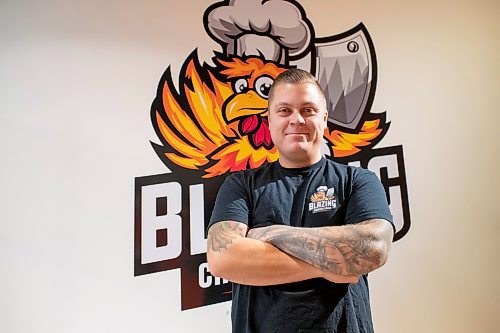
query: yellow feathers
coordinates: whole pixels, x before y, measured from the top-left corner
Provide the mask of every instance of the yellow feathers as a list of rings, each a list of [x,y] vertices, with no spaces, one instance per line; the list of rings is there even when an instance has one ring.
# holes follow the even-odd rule
[[[158,135],[163,144],[161,153],[169,167],[202,171],[203,178],[209,178],[240,170],[258,167],[267,162],[276,161],[279,157],[277,149],[273,146],[269,149],[264,146],[257,146],[248,136],[241,133],[238,118],[227,123],[224,117],[224,105],[234,94],[230,80],[236,80],[240,74],[249,80],[251,86],[254,78],[264,74],[274,77],[286,69],[256,58],[251,58],[244,60],[236,58],[228,60],[215,59],[219,67],[214,68],[207,65],[201,66],[194,52],[187,59],[181,75],[179,93],[174,86],[169,70],[162,81],[159,94],[153,106],[152,120]],[[325,139],[331,144],[330,148],[334,157],[344,157],[353,155],[371,144],[382,132],[385,125],[381,117],[365,121],[359,133],[349,133],[327,128],[325,132]]]

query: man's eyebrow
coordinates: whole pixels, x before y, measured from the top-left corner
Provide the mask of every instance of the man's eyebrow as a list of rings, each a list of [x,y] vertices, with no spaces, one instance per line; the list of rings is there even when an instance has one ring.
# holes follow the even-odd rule
[[[309,107],[307,106],[312,107],[318,109],[319,109],[319,105],[315,104],[317,103],[311,102],[306,102],[302,104],[302,107]]]
[[[306,102],[302,104],[301,107],[310,107],[319,108],[319,107],[316,103],[312,102]],[[282,106],[289,107],[293,107],[293,105],[285,102],[280,102],[275,105],[275,107],[284,107]]]
[[[293,106],[291,104],[284,102],[280,102],[282,103],[278,103],[274,106],[277,107],[279,107],[284,106],[289,107]]]

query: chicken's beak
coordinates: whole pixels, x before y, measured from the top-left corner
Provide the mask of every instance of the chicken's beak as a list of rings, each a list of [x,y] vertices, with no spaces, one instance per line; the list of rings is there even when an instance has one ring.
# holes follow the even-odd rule
[[[225,116],[228,123],[229,123],[241,117],[260,114],[264,117],[267,113],[268,101],[260,96],[253,90],[249,90],[248,92],[234,95],[226,102],[225,111]]]

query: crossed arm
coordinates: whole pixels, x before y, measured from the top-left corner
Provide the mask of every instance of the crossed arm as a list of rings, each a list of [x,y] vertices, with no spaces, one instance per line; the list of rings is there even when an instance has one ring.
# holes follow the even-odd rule
[[[393,235],[393,228],[386,220],[374,219],[353,225],[313,228],[302,228],[278,225],[248,230],[245,224],[233,221],[224,221],[216,223],[209,229],[207,255],[210,270],[213,274],[234,282],[251,285],[270,285],[300,281],[312,278],[321,277],[337,283],[352,283],[357,281],[359,277],[383,265],[387,259]]]

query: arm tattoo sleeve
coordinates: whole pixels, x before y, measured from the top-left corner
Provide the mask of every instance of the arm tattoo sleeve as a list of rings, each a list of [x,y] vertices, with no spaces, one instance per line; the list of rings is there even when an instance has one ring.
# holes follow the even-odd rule
[[[281,250],[322,270],[343,275],[363,275],[381,266],[386,259],[386,251],[380,251],[380,241],[375,235],[370,224],[373,220],[369,220],[356,225],[350,225],[334,227],[314,228],[299,228],[277,225],[256,229],[251,229],[246,236],[268,242]]]
[[[242,223],[233,221],[223,221],[217,223],[210,227],[208,234],[207,244],[210,249],[215,252],[219,252],[227,248],[233,241],[237,237],[245,237],[247,229],[246,225]]]

